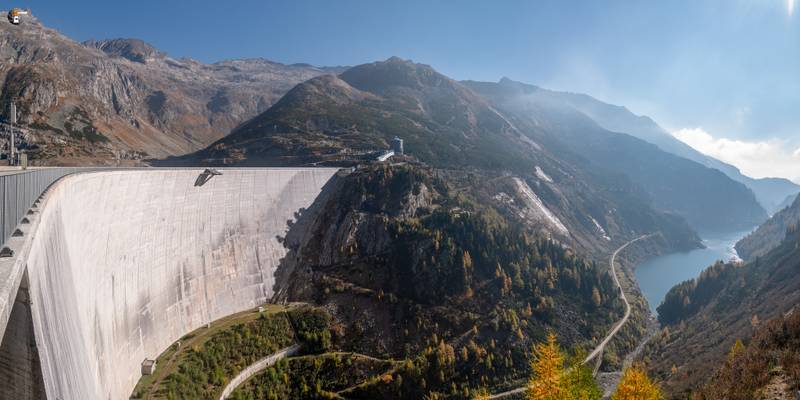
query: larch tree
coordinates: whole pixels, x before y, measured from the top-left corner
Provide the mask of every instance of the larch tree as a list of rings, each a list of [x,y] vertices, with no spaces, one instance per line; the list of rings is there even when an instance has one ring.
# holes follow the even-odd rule
[[[737,339],[733,346],[731,348],[728,355],[728,363],[732,365],[735,360],[735,358],[745,350],[745,346],[744,345],[740,339]]]
[[[592,291],[592,299],[595,306],[595,307],[599,307],[602,303],[602,299],[599,291],[597,287],[595,286]]]
[[[472,398],[474,400],[489,400],[490,396],[489,391],[485,388],[480,388],[482,389],[478,389]]]
[[[663,398],[660,387],[651,381],[641,366],[634,366],[625,370],[616,391],[612,397],[612,400],[662,400]]]
[[[528,386],[527,400],[561,400],[563,397],[563,387],[562,382],[564,362],[564,356],[556,339],[555,334],[552,333],[548,335],[547,342],[534,347],[534,359],[531,365],[533,375],[530,380]]]

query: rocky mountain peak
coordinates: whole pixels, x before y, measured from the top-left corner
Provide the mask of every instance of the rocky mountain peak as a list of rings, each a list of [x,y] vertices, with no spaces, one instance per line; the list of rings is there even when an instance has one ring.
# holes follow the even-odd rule
[[[529,94],[543,89],[536,86],[528,84],[513,80],[507,77],[502,77],[498,82],[500,86],[507,89],[514,90],[518,92],[518,94]]]
[[[173,59],[146,42],[136,39],[114,39],[79,43],[43,25],[30,14],[19,26],[0,23],[0,118],[11,101],[15,102],[20,112],[20,122],[27,138],[25,144],[32,162],[36,164],[102,164],[126,162],[137,163],[146,158],[182,154],[199,149],[220,138],[242,123],[266,110],[295,85],[319,75],[339,72],[337,68],[330,69],[308,66],[291,66],[265,60],[232,60],[215,64],[208,64],[187,59]]]
[[[334,75],[322,75],[299,84],[287,93],[280,103],[312,102],[317,103],[321,101],[330,101],[337,104],[353,101],[363,100],[369,98],[376,98],[372,94],[362,91],[351,86],[345,81]]]
[[[153,46],[139,39],[119,38],[121,39],[112,39],[95,41],[95,40],[86,41],[83,44],[88,47],[96,48],[112,56],[120,57],[143,64],[156,59],[161,59],[167,56]]]
[[[410,60],[404,60],[398,57],[392,57],[386,60],[362,65],[351,68],[341,74],[341,78],[352,86],[361,90],[377,93],[381,93],[398,88],[418,90],[428,87],[438,87],[452,84],[452,80],[437,72],[428,65],[415,63]]]

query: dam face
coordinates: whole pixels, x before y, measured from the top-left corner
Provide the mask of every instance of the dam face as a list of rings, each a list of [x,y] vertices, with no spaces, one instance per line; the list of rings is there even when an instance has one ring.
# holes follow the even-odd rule
[[[146,358],[154,359],[181,336],[214,320],[268,302],[273,295],[276,269],[287,252],[282,240],[299,211],[309,207],[338,170],[315,168],[311,169],[227,169],[201,186],[194,185],[200,170],[144,170],[95,172],[70,175],[55,183],[39,206],[38,217],[20,250],[17,262],[23,274],[15,305],[2,343],[14,342],[10,364],[20,359],[18,370],[41,368],[41,378],[25,378],[13,385],[17,391],[35,399],[37,391],[44,391],[48,399],[127,399],[139,379],[141,362]],[[37,354],[24,350],[30,342],[24,323],[31,320]],[[18,310],[27,302],[30,315]]]

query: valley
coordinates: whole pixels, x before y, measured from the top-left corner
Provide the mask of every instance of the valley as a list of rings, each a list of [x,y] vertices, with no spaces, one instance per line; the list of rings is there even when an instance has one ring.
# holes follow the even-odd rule
[[[743,241],[749,240],[764,228],[781,224],[787,226],[779,245],[763,251],[763,255],[739,262],[717,262],[703,271],[699,277],[676,286],[668,292],[663,304],[658,307],[659,320],[664,328],[648,349],[646,357],[651,360],[651,368],[669,383],[673,396],[684,396],[688,393],[702,393],[712,388],[703,385],[729,372],[731,366],[724,363],[726,354],[736,353],[735,347],[750,345],[767,325],[784,323],[779,321],[792,315],[798,302],[797,277],[798,260],[797,255],[798,243],[796,211],[796,203],[779,213]],[[761,367],[740,370],[740,379],[749,382],[747,388],[739,391],[745,399],[764,387],[763,376],[771,371]],[[774,365],[793,365],[794,352],[783,352],[783,361],[773,361]],[[752,350],[756,359],[769,356],[776,345],[769,345],[760,352],[757,348]],[[736,383],[725,377],[725,384],[717,389],[732,390]],[[782,340],[792,341],[797,333],[786,330]],[[751,361],[743,362],[743,368],[749,366]],[[708,370],[707,365],[721,366]]]
[[[24,25],[0,25],[0,149],[5,154],[12,145],[37,167],[74,165],[114,167],[65,177],[53,202],[22,211],[54,216],[44,232],[24,237],[56,255],[20,261],[25,277],[10,299],[38,290],[28,326],[15,326],[0,345],[0,378],[24,389],[31,381],[50,398],[70,399],[104,393],[110,398],[193,399],[481,400],[485,399],[570,400],[754,399],[769,390],[787,393],[800,388],[800,335],[796,307],[800,299],[800,185],[785,178],[756,178],[681,141],[652,118],[584,94],[548,89],[503,77],[493,82],[453,78],[431,65],[396,56],[349,66],[328,67],[251,58],[207,62],[175,57],[139,39],[72,40],[30,14]],[[8,113],[12,101],[20,111],[13,134]],[[20,379],[15,360],[22,356],[31,373]],[[4,202],[12,202],[14,187],[1,186]],[[82,347],[65,344],[64,326]],[[133,365],[142,354],[154,364]],[[32,388],[23,400],[36,398]]]

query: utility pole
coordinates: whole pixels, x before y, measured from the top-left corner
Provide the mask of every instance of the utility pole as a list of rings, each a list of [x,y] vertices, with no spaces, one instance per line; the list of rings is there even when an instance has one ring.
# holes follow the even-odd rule
[[[10,142],[9,161],[9,165],[15,165],[16,156],[15,141],[15,135],[14,126],[17,121],[17,112],[15,104],[12,102],[10,105],[9,115],[10,129]]]

